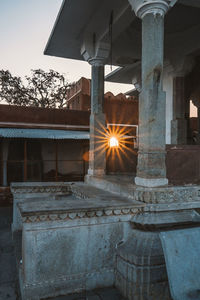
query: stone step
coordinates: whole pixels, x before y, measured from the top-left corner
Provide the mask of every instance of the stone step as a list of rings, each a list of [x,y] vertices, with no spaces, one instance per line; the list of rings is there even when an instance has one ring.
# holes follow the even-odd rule
[[[134,199],[134,188],[133,190],[134,182],[134,177],[132,176],[128,176],[124,175],[122,176],[118,176],[106,175],[105,177],[85,176],[87,184],[111,193],[113,193],[117,195],[122,197],[126,197],[130,199]]]

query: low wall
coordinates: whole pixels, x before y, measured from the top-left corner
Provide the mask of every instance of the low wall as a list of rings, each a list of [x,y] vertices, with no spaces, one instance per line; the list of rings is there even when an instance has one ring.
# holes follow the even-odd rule
[[[42,298],[52,297],[99,288],[114,286],[115,276],[116,246],[127,239],[131,230],[130,221],[133,216],[139,212],[141,206],[128,200],[120,199],[111,195],[104,198],[102,190],[99,196],[93,191],[93,198],[88,199],[88,194],[83,199],[79,198],[84,189],[81,187],[75,190],[75,195],[71,195],[55,200],[42,199],[41,203],[34,201],[25,201],[18,204],[23,222],[22,261],[20,268],[20,287],[22,296],[22,300],[38,300]],[[89,194],[93,188],[87,188],[86,192],[90,189]],[[76,199],[72,198],[76,195]]]
[[[190,184],[199,184],[200,182],[200,146],[198,145],[167,145],[166,149],[167,153],[166,158],[167,178],[169,179],[169,183],[177,185]]]
[[[167,177],[169,181],[169,184],[177,185],[192,184],[200,184],[200,145],[166,145],[166,165]],[[116,153],[114,156],[112,153],[107,157],[107,170],[108,174],[121,174],[132,173],[132,177],[136,174],[137,164],[137,151],[133,149],[131,154],[130,150],[127,156],[122,154],[121,153],[120,160]]]

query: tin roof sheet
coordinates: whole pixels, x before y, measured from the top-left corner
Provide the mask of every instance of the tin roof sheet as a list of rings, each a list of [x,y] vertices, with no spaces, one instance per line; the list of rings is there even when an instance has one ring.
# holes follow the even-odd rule
[[[89,132],[85,131],[79,131],[61,130],[41,129],[32,129],[12,128],[0,128],[0,137],[9,138],[20,138],[41,139],[89,139],[90,137]]]

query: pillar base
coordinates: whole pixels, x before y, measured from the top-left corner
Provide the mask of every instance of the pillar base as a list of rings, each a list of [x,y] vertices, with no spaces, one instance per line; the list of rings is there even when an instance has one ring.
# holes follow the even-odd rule
[[[168,185],[168,180],[169,179],[165,178],[149,179],[151,178],[147,179],[148,178],[135,177],[135,184],[140,186],[149,187],[155,187],[164,186]]]
[[[88,175],[91,176],[101,176],[105,175],[105,170],[103,169],[93,169],[89,168],[88,171]]]
[[[124,297],[130,300],[139,300],[143,299],[154,300],[172,300],[169,287],[166,267],[166,263],[161,242],[159,235],[160,231],[166,231],[193,227],[195,222],[198,227],[199,215],[195,210],[190,209],[186,211],[179,208],[175,211],[171,211],[148,213],[143,213],[134,215],[131,221],[133,230],[126,241],[119,244],[116,248],[116,280],[115,285]],[[194,221],[194,215],[197,216],[196,221]],[[179,300],[183,298],[175,298]]]

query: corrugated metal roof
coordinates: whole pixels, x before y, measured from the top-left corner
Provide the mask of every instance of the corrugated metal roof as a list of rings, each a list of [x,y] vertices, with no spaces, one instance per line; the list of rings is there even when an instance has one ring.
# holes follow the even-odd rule
[[[26,138],[35,139],[33,138],[42,139],[89,139],[90,137],[89,132],[85,131],[79,131],[61,130],[41,129],[31,129],[25,128],[27,129],[11,128],[0,128],[0,137],[9,138]]]

